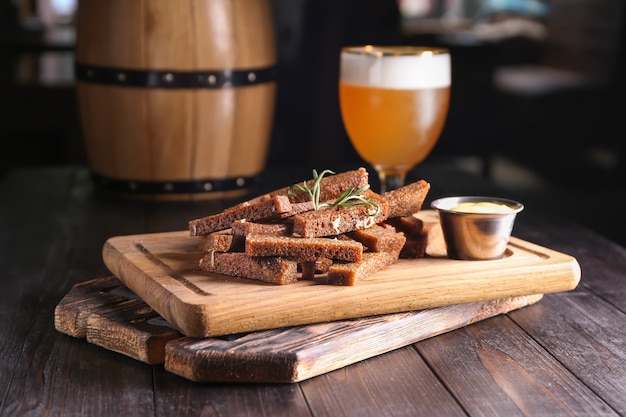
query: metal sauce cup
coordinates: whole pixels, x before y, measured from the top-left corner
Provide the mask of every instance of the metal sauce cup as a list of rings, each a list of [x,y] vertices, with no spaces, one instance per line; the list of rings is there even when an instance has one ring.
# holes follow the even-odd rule
[[[450,197],[438,199],[432,202],[431,207],[438,211],[440,221],[449,258],[465,260],[489,260],[503,258],[513,227],[516,216],[524,207],[521,203],[508,199],[478,196],[462,196],[460,197]]]

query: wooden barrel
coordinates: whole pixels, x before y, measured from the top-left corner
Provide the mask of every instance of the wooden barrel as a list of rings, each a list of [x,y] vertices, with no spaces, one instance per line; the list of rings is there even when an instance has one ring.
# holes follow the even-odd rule
[[[105,189],[130,195],[160,199],[197,199],[242,194],[255,184],[265,165],[273,121],[276,84],[276,53],[272,12],[267,0],[81,0],[77,13],[76,74],[78,99],[88,162],[96,183]]]

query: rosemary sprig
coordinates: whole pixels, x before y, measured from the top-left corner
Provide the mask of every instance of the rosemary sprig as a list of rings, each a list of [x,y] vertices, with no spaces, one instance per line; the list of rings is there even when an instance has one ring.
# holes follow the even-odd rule
[[[370,216],[374,216],[378,214],[380,210],[378,203],[367,199],[362,193],[369,189],[371,185],[367,184],[366,185],[356,190],[353,188],[346,190],[337,200],[333,202],[329,202],[321,204],[320,207],[329,206],[338,206],[349,207],[361,205],[368,205],[374,207],[375,211],[372,213],[370,213]]]
[[[289,191],[289,195],[293,195],[295,190],[303,192],[309,196],[313,204],[314,210],[317,210],[322,207],[326,207],[339,206],[348,207],[360,205],[368,205],[376,208],[370,215],[374,216],[378,214],[380,210],[379,206],[376,202],[369,200],[362,194],[371,187],[368,184],[358,189],[351,188],[345,191],[338,199],[333,202],[327,202],[320,204],[319,200],[321,191],[321,179],[327,174],[335,174],[335,172],[327,169],[318,174],[314,168],[313,173],[313,186],[310,188],[305,180],[302,185],[298,184],[292,186]]]
[[[318,210],[320,206],[319,202],[321,187],[321,181],[323,177],[327,174],[335,174],[335,172],[327,169],[323,171],[318,175],[317,170],[313,169],[313,178],[314,182],[312,188],[309,188],[307,181],[303,181],[302,185],[299,184],[293,185],[289,191],[289,195],[293,195],[293,189],[303,192],[308,195],[312,202],[315,210]]]

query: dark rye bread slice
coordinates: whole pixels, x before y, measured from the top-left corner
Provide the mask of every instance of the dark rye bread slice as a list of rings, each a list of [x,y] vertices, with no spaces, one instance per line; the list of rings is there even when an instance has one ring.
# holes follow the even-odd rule
[[[306,201],[304,202],[293,202],[292,205],[292,212],[283,214],[279,217],[285,218],[290,216],[308,211],[314,210],[314,205],[312,201]]]
[[[399,257],[403,259],[411,259],[422,258],[426,255],[427,239],[427,235],[422,235],[424,236],[411,237],[407,239],[400,253]]]
[[[231,226],[233,235],[238,236],[246,236],[254,234],[256,235],[279,236],[288,236],[292,234],[293,225],[289,222],[281,223],[259,223],[241,219],[233,222]]]
[[[298,280],[297,262],[279,257],[250,257],[241,252],[229,252],[225,253],[215,252],[209,252],[201,258],[199,265],[201,270],[237,277],[257,280],[275,284],[286,285],[294,282]]]
[[[389,209],[389,205],[386,199],[382,196],[370,190],[366,190],[363,194],[365,198],[378,204],[378,213],[374,214],[376,209],[370,205],[340,206],[329,206],[322,207],[317,210],[305,212],[295,215],[291,218],[293,222],[293,235],[300,237],[317,237],[338,235],[355,230],[365,229],[383,221],[388,218]]]
[[[423,220],[412,215],[410,216],[395,217],[386,220],[385,223],[392,226],[397,230],[406,236],[406,241],[400,253],[400,258],[405,259],[412,259],[424,257],[427,243],[427,234],[425,231],[425,226]]]
[[[320,182],[320,194],[319,201],[324,201],[335,200],[341,196],[343,192],[351,188],[358,189],[368,184],[369,180],[368,171],[362,167],[355,170],[347,171],[332,175],[328,175],[323,177]],[[250,200],[250,202],[267,199],[274,196],[282,195],[289,196],[290,202],[295,203],[309,202],[310,198],[307,194],[300,191],[295,190],[290,194],[293,185],[278,189]],[[314,180],[310,178],[306,183],[309,188],[313,188]],[[304,182],[297,184],[302,185]]]
[[[432,209],[428,211],[423,211],[416,214],[424,224],[423,234],[425,237],[426,243],[425,254],[432,257],[447,257],[447,251],[439,218],[438,213]]]
[[[405,216],[409,216],[420,211],[421,208],[430,189],[430,184],[424,180],[420,180],[397,189],[389,191],[383,194],[390,206],[388,217],[391,218]]]
[[[368,252],[364,253],[363,260],[359,262],[335,262],[330,266],[327,277],[327,282],[332,285],[351,286],[355,285],[358,281],[366,279],[374,273],[383,269],[397,262],[399,256],[398,252]]]
[[[225,252],[243,252],[245,248],[245,238],[242,236],[234,236],[229,229],[226,231],[215,232],[208,235],[199,236],[200,240],[198,245],[199,249],[206,252],[210,251]]]
[[[245,251],[246,255],[253,257],[286,257],[300,261],[311,261],[323,258],[336,259],[348,261],[360,261],[363,256],[363,244],[350,239],[316,238],[307,238],[276,236],[250,235],[246,237]]]
[[[398,253],[403,247],[406,241],[406,238],[404,234],[395,230],[396,229],[391,226],[374,225],[369,228],[362,230],[358,230],[347,233],[349,237],[361,243],[371,252],[394,252]]]
[[[316,275],[326,274],[333,261],[327,258],[320,258],[320,259],[309,261],[303,261],[299,263],[300,271],[301,269],[301,279],[314,279]]]
[[[189,228],[192,236],[206,235],[210,233],[230,228],[234,221],[243,219],[250,220],[265,220],[278,218],[286,213],[292,213],[292,206],[287,196],[275,196],[266,200],[258,201],[251,203],[243,203],[223,211],[217,214],[189,221]]]
[[[399,231],[403,232],[407,238],[406,242],[400,254],[400,258],[407,259],[421,258],[427,255],[434,257],[446,257],[446,250],[438,215],[435,211],[420,211],[414,215],[387,219],[385,223],[392,225]]]
[[[386,220],[385,223],[394,227],[398,231],[402,232],[409,238],[413,238],[423,236],[424,232],[424,221],[418,217],[412,216],[393,217]]]

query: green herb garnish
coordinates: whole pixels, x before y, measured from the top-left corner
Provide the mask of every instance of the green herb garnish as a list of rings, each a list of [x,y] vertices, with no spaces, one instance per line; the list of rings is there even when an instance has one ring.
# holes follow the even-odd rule
[[[320,207],[327,206],[339,206],[348,207],[362,205],[368,205],[374,207],[375,211],[372,213],[370,213],[370,216],[374,216],[378,214],[380,210],[378,203],[367,199],[362,193],[370,188],[370,184],[366,184],[366,185],[356,190],[353,188],[346,190],[337,200],[333,202],[329,202],[321,204]]]
[[[289,191],[289,195],[293,195],[293,189],[303,192],[308,195],[312,202],[315,210],[318,210],[320,206],[319,202],[321,187],[321,181],[323,177],[327,174],[334,174],[336,173],[328,169],[323,171],[318,176],[317,170],[313,169],[313,178],[314,182],[312,188],[309,188],[307,181],[303,181],[302,185],[299,184],[293,185]]]
[[[328,202],[320,204],[319,200],[321,189],[321,179],[327,174],[335,174],[335,172],[327,169],[318,174],[314,168],[313,173],[313,186],[310,188],[305,180],[301,185],[299,184],[293,185],[289,191],[289,195],[293,195],[293,191],[295,190],[306,193],[312,201],[314,209],[317,210],[322,207],[327,207],[338,206],[347,207],[361,205],[368,205],[376,208],[375,212],[370,214],[370,216],[374,216],[378,214],[380,210],[379,205],[375,202],[367,199],[362,193],[369,189],[370,185],[368,184],[356,190],[353,188],[346,190],[338,199],[333,202]]]

